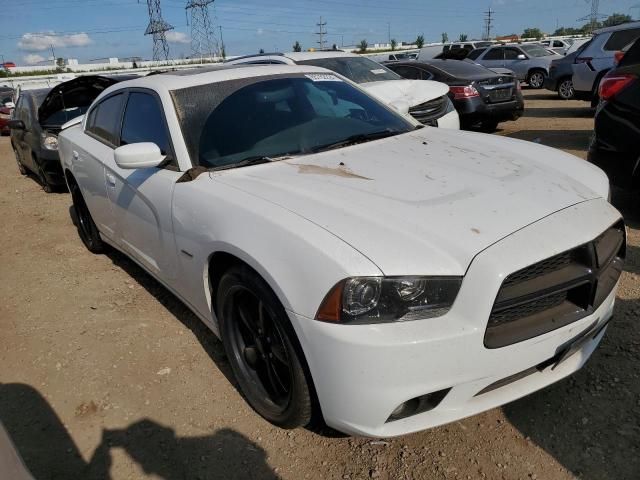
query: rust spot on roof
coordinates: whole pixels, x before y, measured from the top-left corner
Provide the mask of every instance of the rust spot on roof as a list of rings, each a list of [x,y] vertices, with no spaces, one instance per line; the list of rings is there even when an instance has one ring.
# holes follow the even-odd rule
[[[372,180],[371,178],[365,177],[354,173],[349,169],[343,165],[334,168],[316,165],[300,164],[289,164],[298,168],[298,173],[305,174],[326,175],[365,180]]]

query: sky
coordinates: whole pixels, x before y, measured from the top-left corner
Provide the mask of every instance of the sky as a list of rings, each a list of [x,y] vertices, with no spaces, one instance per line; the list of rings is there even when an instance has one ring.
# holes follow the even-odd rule
[[[388,42],[389,36],[399,41],[411,42],[422,33],[427,42],[438,42],[445,31],[451,41],[463,33],[471,38],[482,38],[484,12],[491,7],[494,12],[494,32],[497,36],[521,32],[528,27],[538,27],[547,32],[553,32],[557,26],[579,26],[587,22],[577,20],[589,14],[591,2],[587,0],[417,0],[251,0],[242,1],[216,0],[209,8],[217,26],[221,26],[227,55],[251,54],[260,51],[290,51],[295,41],[299,41],[304,49],[317,46],[317,22],[326,22],[328,45],[355,45],[365,38],[369,44]],[[50,44],[56,57],[80,59],[81,63],[111,57],[135,57],[152,58],[152,39],[143,35],[148,22],[147,1],[129,0],[0,0],[2,27],[0,31],[0,55],[7,61],[12,61],[19,65],[39,64],[51,57]],[[186,0],[161,0],[162,17],[175,28],[168,33],[170,56],[177,58],[190,55],[190,30],[185,9]],[[640,18],[640,0],[600,0],[600,12],[607,15],[616,12]]]

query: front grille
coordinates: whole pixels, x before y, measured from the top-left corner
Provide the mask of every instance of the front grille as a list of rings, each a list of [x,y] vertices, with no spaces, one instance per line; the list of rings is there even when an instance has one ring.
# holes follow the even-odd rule
[[[447,111],[449,103],[449,99],[446,95],[410,108],[409,113],[418,121],[423,124],[431,126],[437,126],[437,119],[443,116]]]
[[[484,341],[486,348],[499,348],[541,335],[588,316],[604,302],[616,284],[622,271],[626,247],[625,243],[624,224],[620,222],[609,229],[593,241],[549,258],[510,274],[504,281],[497,296],[489,319]]]

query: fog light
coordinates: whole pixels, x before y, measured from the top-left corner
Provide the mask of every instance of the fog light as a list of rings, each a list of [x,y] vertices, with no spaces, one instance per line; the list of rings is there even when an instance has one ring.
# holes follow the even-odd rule
[[[416,415],[436,408],[449,392],[450,388],[435,392],[411,399],[401,404],[395,408],[387,420],[387,423]]]

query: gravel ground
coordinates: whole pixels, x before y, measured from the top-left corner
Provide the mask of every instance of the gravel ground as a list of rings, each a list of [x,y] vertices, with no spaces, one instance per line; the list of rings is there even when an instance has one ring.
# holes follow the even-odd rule
[[[640,478],[640,248],[640,210],[628,194],[614,197],[630,225],[629,253],[615,318],[600,348],[584,369],[571,378],[507,406],[436,429],[385,441],[342,437],[329,432],[283,431],[270,426],[250,409],[234,387],[221,343],[174,297],[120,253],[93,256],[82,246],[69,217],[69,194],[45,194],[32,178],[19,176],[7,137],[0,139],[0,229],[3,247],[0,251],[0,417],[36,479],[231,479],[235,478],[440,479],[556,479],[623,480]],[[506,126],[498,134],[547,144],[584,157],[593,124],[592,113],[583,102],[563,102],[544,92],[527,92],[527,116]]]

